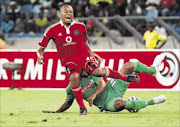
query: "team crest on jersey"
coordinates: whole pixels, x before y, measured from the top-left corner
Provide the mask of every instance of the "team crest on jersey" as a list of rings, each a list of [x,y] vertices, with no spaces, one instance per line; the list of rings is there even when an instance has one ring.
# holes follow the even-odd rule
[[[78,30],[74,30],[74,35],[77,35],[75,36],[79,35],[79,31]]]

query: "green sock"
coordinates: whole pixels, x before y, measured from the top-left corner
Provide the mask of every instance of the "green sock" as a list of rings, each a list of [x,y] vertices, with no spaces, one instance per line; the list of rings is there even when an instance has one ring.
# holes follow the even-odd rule
[[[142,63],[138,61],[139,62],[132,62],[134,66],[133,71],[137,73],[141,73],[141,72],[150,74],[151,75],[155,73],[156,71],[154,67],[149,67]]]
[[[136,110],[143,108],[145,108],[148,104],[148,102],[147,101],[137,100],[133,100],[129,101],[126,101],[126,104],[125,109],[129,109]]]
[[[152,98],[151,100],[146,101],[148,102],[148,105],[154,105],[155,104]]]

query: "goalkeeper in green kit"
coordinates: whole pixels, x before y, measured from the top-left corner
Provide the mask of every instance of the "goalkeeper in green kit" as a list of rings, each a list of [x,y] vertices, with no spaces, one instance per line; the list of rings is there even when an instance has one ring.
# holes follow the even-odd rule
[[[127,89],[129,84],[130,83],[119,79],[112,79],[108,81],[105,83],[103,79],[99,77],[91,76],[93,75],[89,75],[85,78],[80,79],[80,83],[83,95],[83,100],[84,98],[88,102],[90,106],[94,105],[99,108],[100,111],[110,111],[114,112],[121,111],[124,109],[131,110],[137,110],[143,108],[144,108],[149,105],[152,105],[164,102],[166,98],[165,97],[164,95],[161,95],[152,99],[147,101],[141,100],[133,100],[127,101],[123,99],[123,96]],[[157,73],[159,64],[157,64],[157,60],[156,59],[151,67],[149,67],[145,65],[140,62],[128,62],[124,64],[120,71],[123,74],[132,74],[133,72],[140,73],[147,73],[151,75],[155,75]],[[75,98],[72,91],[71,90],[70,86],[71,85],[70,83],[66,90],[67,97],[64,104],[56,111],[51,111],[43,110],[44,113],[58,113],[63,112],[69,108],[72,104]]]

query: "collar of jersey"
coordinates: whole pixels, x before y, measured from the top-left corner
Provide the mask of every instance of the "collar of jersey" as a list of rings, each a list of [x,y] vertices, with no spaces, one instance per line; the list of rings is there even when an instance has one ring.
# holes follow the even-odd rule
[[[150,33],[153,33],[157,31],[155,30],[152,31],[152,32],[149,30]]]
[[[74,24],[75,24],[75,20],[72,20],[71,25],[70,23],[69,27]],[[65,27],[66,27],[63,23],[61,19],[60,21],[60,24]]]

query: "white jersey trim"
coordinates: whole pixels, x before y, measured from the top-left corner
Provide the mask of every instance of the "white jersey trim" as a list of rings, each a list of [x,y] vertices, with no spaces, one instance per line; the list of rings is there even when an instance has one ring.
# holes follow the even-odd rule
[[[66,27],[63,23],[61,19],[59,23],[63,26],[64,26],[66,30],[66,34],[70,34],[70,29],[69,28],[77,22],[75,20],[72,20],[71,24],[68,26],[70,27]]]
[[[47,48],[40,45],[38,46],[41,48]]]
[[[54,27],[60,23],[58,22],[50,26],[45,30],[44,35],[46,38],[46,35],[50,29]]]
[[[79,88],[71,88],[72,91],[77,91],[81,90],[81,86],[77,87]]]

